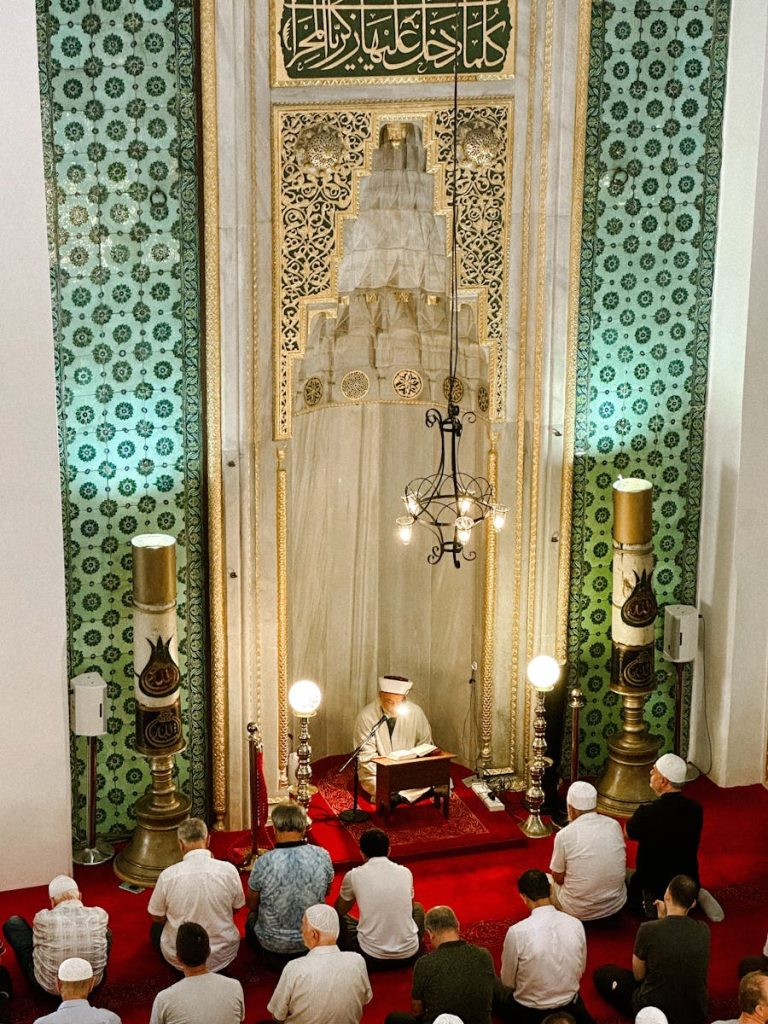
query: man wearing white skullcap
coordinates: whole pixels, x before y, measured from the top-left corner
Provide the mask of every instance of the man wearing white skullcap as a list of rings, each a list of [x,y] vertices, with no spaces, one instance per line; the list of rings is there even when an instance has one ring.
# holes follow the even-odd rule
[[[359,768],[358,773],[361,786],[371,797],[376,793],[376,765],[370,762],[373,757],[390,755],[395,750],[411,749],[422,744],[432,744],[431,728],[428,719],[420,706],[406,699],[413,685],[410,680],[400,676],[389,675],[378,678],[378,697],[366,705],[358,715],[353,732],[353,745],[356,749],[363,742],[359,757]]]
[[[339,932],[339,919],[335,910],[327,904],[316,904],[306,909],[302,927],[304,942],[309,951],[306,956],[287,963],[267,1007],[275,1020],[292,1024],[359,1024],[364,1005],[372,999],[372,993],[364,960],[360,954],[340,951],[336,942]]]
[[[655,902],[661,900],[671,878],[681,873],[699,882],[698,850],[703,824],[703,812],[701,804],[681,793],[686,780],[687,766],[683,759],[671,752],[657,759],[650,772],[650,787],[659,799],[638,807],[626,825],[626,836],[638,842],[636,868],[629,881],[628,904],[636,911],[641,911],[652,920],[656,915]],[[710,919],[717,921],[724,918],[722,908],[705,889],[699,893],[699,904]]]
[[[618,913],[626,901],[626,848],[621,826],[612,818],[597,813],[597,789],[587,782],[578,781],[571,784],[567,793],[568,825],[556,834],[550,868],[553,881],[553,902],[559,909],[583,921],[597,920]]]
[[[645,1006],[638,1011],[635,1017],[635,1024],[668,1024],[668,1020],[666,1014],[655,1006]]]
[[[77,957],[87,960],[92,966],[95,979],[94,987],[101,983],[107,960],[111,938],[106,911],[99,907],[88,907],[83,904],[77,882],[69,876],[59,874],[49,883],[48,892],[51,909],[43,909],[34,916],[32,927],[25,919],[14,915],[5,922],[3,931],[9,945],[13,948],[22,971],[33,988],[42,989],[52,995],[58,994],[58,967],[66,958]]]
[[[120,1019],[116,1014],[108,1010],[91,1006],[87,998],[94,986],[94,974],[90,963],[83,958],[73,957],[65,960],[58,966],[57,989],[63,1000],[56,1011],[37,1019],[34,1024],[121,1024]]]

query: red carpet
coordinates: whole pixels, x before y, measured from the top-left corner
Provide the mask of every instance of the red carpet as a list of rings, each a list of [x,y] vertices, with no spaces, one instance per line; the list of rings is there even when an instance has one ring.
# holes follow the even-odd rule
[[[385,829],[390,837],[392,857],[405,861],[449,851],[475,849],[495,849],[501,846],[522,845],[524,841],[514,820],[505,811],[490,812],[470,789],[460,781],[472,773],[459,765],[452,765],[453,791],[451,795],[447,821],[429,797],[410,806],[400,806],[394,810],[388,823],[375,812],[374,805],[364,796],[358,799],[359,807],[371,814],[370,821],[358,824],[345,824],[338,820],[338,813],[353,806],[353,777],[351,765],[341,775],[338,770],[344,761],[343,757],[334,756],[322,759],[313,766],[313,783],[319,788],[309,808],[313,822],[312,839],[328,850],[337,868],[345,868],[360,863],[359,838],[366,829],[373,827]]]
[[[712,926],[712,952],[709,976],[711,1000],[710,1021],[736,1017],[736,966],[743,955],[761,952],[768,926],[768,866],[764,852],[763,830],[768,812],[768,792],[761,786],[721,790],[702,778],[688,788],[705,806],[705,824],[701,853],[702,881],[723,903],[727,920]],[[520,847],[426,856],[411,862],[417,898],[428,907],[442,902],[452,905],[460,916],[465,937],[489,948],[498,963],[506,927],[525,913],[516,891],[515,879],[526,867],[547,867],[553,841],[549,838]],[[146,1024],[155,992],[176,980],[175,973],[163,964],[148,942],[147,892],[137,896],[120,890],[110,865],[76,871],[87,902],[104,906],[110,914],[114,936],[108,983],[93,1001],[118,1012],[126,1024]],[[591,983],[591,971],[602,963],[615,962],[629,966],[637,921],[623,914],[614,925],[588,924],[588,967],[582,988],[585,1002],[600,1024],[619,1020],[597,995]],[[243,948],[230,972],[242,980],[246,994],[246,1021],[267,1018],[266,1005],[277,978],[257,965],[249,949]],[[408,1009],[411,971],[405,970],[372,977],[374,999],[363,1016],[364,1024],[380,1024],[390,1008]],[[16,987],[14,1022],[27,1024],[53,1007],[32,997],[20,977],[12,954],[8,952],[3,961],[11,969]],[[0,894],[0,918],[19,913],[29,918],[48,901],[44,887]],[[231,843],[231,836],[216,835],[216,849],[222,854]],[[342,873],[338,871],[331,897],[335,898]],[[238,916],[242,928],[245,911]]]

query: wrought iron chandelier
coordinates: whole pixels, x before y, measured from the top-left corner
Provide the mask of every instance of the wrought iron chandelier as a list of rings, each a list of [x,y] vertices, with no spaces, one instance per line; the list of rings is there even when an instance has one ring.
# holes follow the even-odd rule
[[[414,525],[420,525],[431,531],[435,540],[426,561],[435,566],[447,553],[451,556],[454,566],[460,569],[462,560],[473,561],[477,553],[467,550],[475,525],[489,519],[493,529],[499,530],[503,527],[508,509],[495,501],[493,485],[485,478],[462,473],[459,467],[459,449],[464,423],[475,423],[476,417],[471,409],[462,413],[459,406],[457,381],[459,348],[457,188],[458,147],[458,71],[459,51],[457,30],[453,74],[453,92],[451,232],[451,263],[447,415],[434,406],[426,411],[425,420],[427,428],[439,427],[441,444],[440,458],[436,472],[428,476],[414,478],[406,486],[402,499],[407,513],[396,520],[400,539],[406,545],[410,543]],[[458,2],[455,15],[458,21]]]

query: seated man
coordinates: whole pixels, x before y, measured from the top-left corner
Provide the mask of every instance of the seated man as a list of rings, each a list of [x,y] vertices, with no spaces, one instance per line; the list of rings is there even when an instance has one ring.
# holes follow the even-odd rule
[[[82,958],[68,958],[59,965],[57,976],[57,989],[62,1001],[56,1011],[37,1019],[34,1024],[112,1024],[122,1024],[118,1015],[109,1010],[90,1006],[87,997],[94,987],[95,981],[93,970],[90,963]]]
[[[268,1010],[277,1021],[299,1024],[310,1021],[314,1024],[359,1024],[365,1004],[371,1000],[372,993],[364,960],[358,953],[340,951],[336,943],[339,932],[339,919],[333,908],[325,904],[317,904],[306,909],[302,922],[302,937],[308,951],[306,956],[286,964],[268,1006]]]
[[[717,1021],[713,1024],[762,1024],[768,1017],[768,973],[759,970],[746,973],[741,979],[738,993],[740,1016],[734,1020],[728,1021]]]
[[[665,1013],[670,1024],[704,1024],[708,1004],[707,983],[710,943],[708,925],[687,916],[696,903],[697,883],[686,875],[677,875],[670,881],[662,901],[657,902],[658,920],[642,923],[636,935],[631,971],[609,964],[594,971],[594,984],[606,1001],[630,1017],[643,1007],[652,1005]]]
[[[302,931],[303,916],[308,907],[325,900],[333,878],[333,868],[329,854],[324,848],[307,844],[306,833],[309,823],[303,807],[294,801],[276,805],[271,816],[276,838],[275,847],[258,858],[249,878],[246,902],[251,912],[246,923],[246,938],[260,953],[264,963],[279,970],[291,959],[306,954]]]
[[[387,1015],[384,1024],[418,1024],[422,1021],[432,1021],[442,1013],[457,1015],[464,1024],[491,1024],[491,1017],[495,977],[491,955],[487,950],[460,939],[459,921],[450,906],[439,906],[431,909],[425,916],[425,926],[433,951],[416,962],[413,973],[411,1013],[392,1012]]]
[[[376,782],[376,765],[370,761],[375,757],[388,755],[394,750],[409,749],[424,743],[432,743],[430,725],[422,709],[411,701],[407,705],[407,714],[403,709],[413,682],[399,676],[385,676],[378,679],[379,696],[363,708],[356,719],[353,736],[353,746],[358,747],[382,717],[386,719],[365,743],[360,753],[358,763],[358,773],[361,786],[371,798],[375,798]]]
[[[658,759],[650,771],[650,788],[659,796],[658,800],[639,806],[625,826],[627,837],[638,841],[636,869],[629,879],[628,904],[634,910],[653,919],[655,902],[661,900],[671,878],[678,874],[684,874],[699,884],[698,850],[703,824],[702,805],[681,793],[687,774],[686,761],[669,752]],[[719,904],[707,890],[699,889],[698,902],[705,914],[713,921],[723,921],[724,915]]]
[[[177,840],[183,856],[181,861],[166,868],[160,874],[148,905],[148,911],[154,921],[149,932],[152,940],[168,962],[179,970],[183,969],[176,952],[176,932],[182,921],[195,921],[205,929],[210,941],[209,971],[220,971],[236,957],[239,948],[240,936],[232,914],[245,904],[242,884],[237,869],[230,863],[214,859],[208,847],[210,841],[206,824],[198,818],[190,818],[178,825]]]
[[[500,977],[501,984],[496,987],[496,1008],[503,1018],[523,1024],[539,1024],[547,1016],[557,1011],[565,1010],[583,1024],[591,1024],[592,1020],[579,995],[579,986],[586,964],[586,938],[583,925],[575,918],[556,909],[550,900],[550,885],[545,873],[538,869],[529,869],[519,877],[517,884],[521,899],[531,916],[509,927],[503,944]]]
[[[16,954],[21,970],[33,987],[41,988],[52,995],[58,995],[58,968],[64,960],[75,957],[87,960],[92,967],[95,987],[101,983],[106,966],[111,935],[108,929],[108,915],[101,907],[84,907],[77,884],[70,876],[60,875],[51,880],[48,890],[51,908],[40,910],[34,917],[32,927],[21,917],[13,916],[6,921],[3,927],[4,936]]]
[[[335,906],[340,916],[344,940],[341,947],[363,953],[369,968],[393,966],[401,966],[417,956],[424,925],[424,910],[422,905],[414,901],[413,878],[411,871],[404,866],[393,863],[388,857],[390,846],[387,834],[380,829],[369,829],[361,835],[360,848],[364,863],[348,872],[344,877]],[[347,914],[356,901],[359,909],[359,922]]]
[[[613,915],[621,909],[626,901],[626,847],[621,827],[615,819],[597,813],[597,789],[587,782],[578,781],[570,785],[567,794],[567,808],[569,824],[555,835],[550,871],[554,882],[552,901],[557,908],[583,921],[595,920]]]
[[[153,1003],[150,1024],[241,1024],[245,1017],[243,989],[239,981],[209,971],[207,964],[211,951],[209,936],[201,925],[191,922],[182,922],[176,931],[176,959],[180,964],[185,978],[158,993]]]

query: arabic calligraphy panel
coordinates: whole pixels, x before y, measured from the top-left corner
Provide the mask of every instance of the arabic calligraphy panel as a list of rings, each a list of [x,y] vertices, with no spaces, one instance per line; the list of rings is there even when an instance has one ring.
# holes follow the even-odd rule
[[[271,65],[273,86],[306,85],[352,82],[445,80],[453,76],[455,53],[459,53],[459,73],[463,79],[510,78],[514,75],[516,0],[424,0],[271,0]]]

